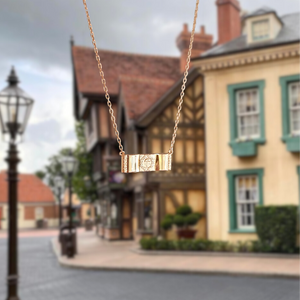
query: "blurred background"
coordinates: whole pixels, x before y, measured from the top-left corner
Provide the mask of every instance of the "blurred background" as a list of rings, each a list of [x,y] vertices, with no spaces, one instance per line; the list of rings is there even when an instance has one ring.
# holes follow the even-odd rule
[[[76,45],[91,46],[91,42],[84,11],[81,1],[59,1],[43,2],[37,1],[1,1],[1,56],[0,69],[1,87],[5,87],[5,81],[11,66],[15,66],[22,84],[28,92],[36,101],[26,135],[26,142],[22,146],[22,154],[27,156],[20,167],[23,172],[33,172],[39,169],[47,162],[47,158],[65,146],[75,146],[75,135],[72,111],[72,71],[69,40],[73,34]],[[154,1],[142,3],[135,1],[122,2],[114,1],[105,2],[92,0],[88,3],[93,24],[98,47],[104,49],[146,54],[176,56],[180,54],[175,42],[177,36],[181,30],[183,23],[188,23],[191,29],[194,6],[193,1]],[[213,35],[214,41],[217,41],[217,17],[214,0],[200,3],[197,24],[198,29],[201,24],[206,25],[206,31]],[[281,15],[299,10],[299,4],[297,0],[279,1],[272,1],[272,5],[266,1],[241,1],[242,10],[250,12],[263,6],[270,5]],[[0,164],[0,169],[6,168],[2,158]],[[0,144],[1,154],[6,149]],[[30,153],[35,155],[26,155]]]
[[[0,298],[8,291],[8,300],[17,300],[17,231],[20,238],[21,299],[41,299],[45,294],[60,300],[93,299],[178,299],[229,300],[275,299],[294,300],[299,298],[299,253],[300,149],[299,0],[232,0],[200,1],[188,79],[172,161],[168,157],[168,172],[154,172],[157,157],[148,153],[168,153],[174,126],[191,33],[195,1],[105,1],[87,0],[88,7],[118,129],[126,155],[140,155],[135,165],[137,173],[131,172],[129,156],[124,156],[122,165],[118,146],[105,99],[82,1],[0,0],[0,91],[8,84],[16,88],[16,75],[20,81],[19,85],[35,100],[22,143],[17,146],[21,157],[18,194],[9,197],[6,170],[7,143],[0,141]],[[0,121],[5,117],[3,99],[8,101],[3,92],[0,96]],[[10,286],[5,286],[5,267],[8,260]],[[7,233],[10,219],[19,227]],[[20,122],[18,114],[12,109],[12,121]],[[0,122],[3,131],[10,122]],[[152,274],[153,270],[169,274]],[[10,209],[16,203],[15,215]],[[147,274],[127,272],[147,271]],[[16,181],[10,177],[9,184]],[[85,269],[96,269],[93,273]],[[70,270],[61,266],[76,268]]]

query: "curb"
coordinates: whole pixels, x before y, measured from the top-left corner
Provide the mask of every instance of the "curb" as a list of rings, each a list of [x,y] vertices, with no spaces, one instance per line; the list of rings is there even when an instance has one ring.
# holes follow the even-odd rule
[[[129,249],[134,253],[141,255],[154,256],[191,256],[214,257],[237,257],[244,258],[242,257],[259,258],[267,258],[274,259],[272,258],[287,259],[299,259],[299,255],[297,254],[292,254],[262,253],[245,253],[223,252],[210,252],[202,251],[204,252],[198,251],[171,251],[165,250],[167,251],[147,250],[149,251],[138,248]]]
[[[62,260],[62,258],[56,246],[56,239],[52,239],[50,242],[54,253],[56,257],[59,264],[63,267],[72,269],[76,269],[96,271],[108,271],[115,272],[113,271],[124,272],[132,272],[155,273],[178,274],[201,275],[217,276],[219,275],[236,277],[238,276],[251,277],[274,278],[281,278],[299,280],[299,275],[286,274],[268,273],[258,273],[237,272],[214,270],[193,270],[175,269],[159,268],[127,267],[122,267],[96,266],[76,265],[68,263]]]

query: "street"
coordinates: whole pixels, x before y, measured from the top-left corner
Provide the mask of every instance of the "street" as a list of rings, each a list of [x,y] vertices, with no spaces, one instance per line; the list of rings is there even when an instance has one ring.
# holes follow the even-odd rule
[[[29,237],[20,239],[20,290],[19,295],[21,300],[95,300],[146,300],[150,299],[165,300],[200,300],[299,300],[299,284],[297,280],[247,277],[242,277],[174,274],[109,272],[81,270],[64,268],[60,267],[52,251],[50,244],[51,237]],[[6,239],[2,238],[0,242],[0,300],[5,299],[6,295]]]

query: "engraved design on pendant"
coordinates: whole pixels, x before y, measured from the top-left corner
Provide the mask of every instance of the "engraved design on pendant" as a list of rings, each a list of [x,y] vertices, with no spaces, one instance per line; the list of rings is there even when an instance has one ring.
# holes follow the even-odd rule
[[[155,162],[154,158],[149,155],[141,155],[140,157],[140,161],[139,163],[140,167],[140,171],[148,172],[149,171],[155,171]]]
[[[172,155],[167,153],[165,154],[139,154],[131,155],[125,154],[121,156],[121,173],[136,173],[140,172],[161,171],[170,171],[171,167]]]

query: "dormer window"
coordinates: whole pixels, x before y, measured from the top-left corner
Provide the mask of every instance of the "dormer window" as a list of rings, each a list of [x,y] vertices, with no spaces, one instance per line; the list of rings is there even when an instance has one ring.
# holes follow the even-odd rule
[[[269,19],[262,19],[264,20],[254,21],[252,24],[252,30],[253,38],[252,36],[253,41],[258,41],[268,39],[270,35],[270,24]]]
[[[246,35],[247,44],[267,42],[276,39],[283,26],[283,22],[277,15],[276,11],[266,7],[257,10],[243,17],[243,34]]]

